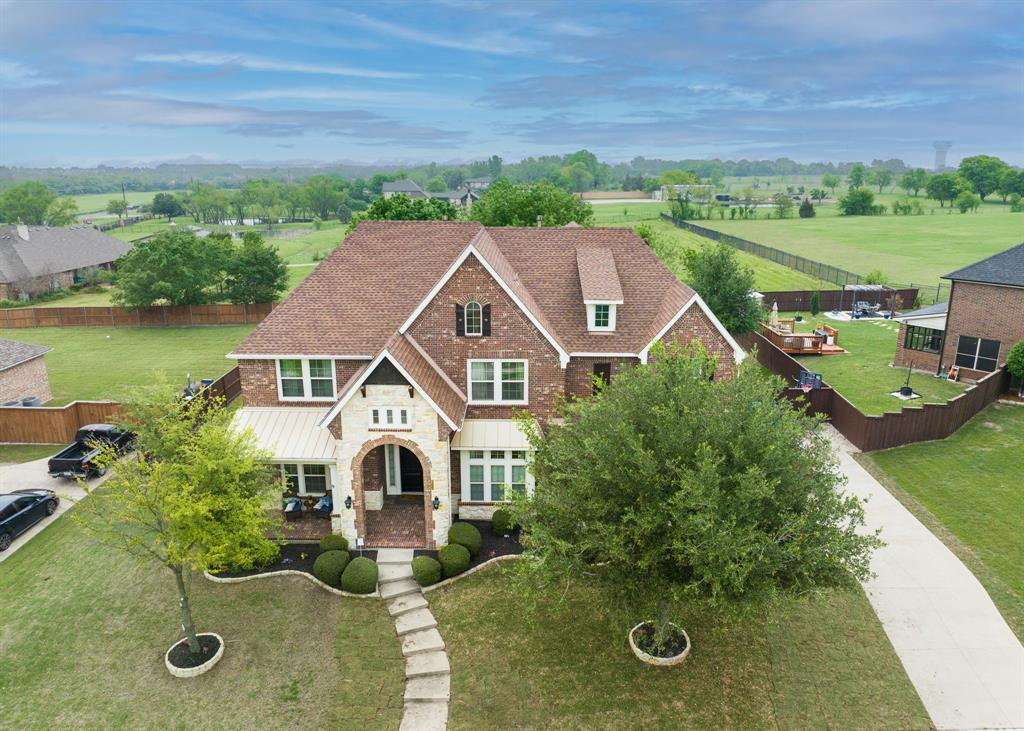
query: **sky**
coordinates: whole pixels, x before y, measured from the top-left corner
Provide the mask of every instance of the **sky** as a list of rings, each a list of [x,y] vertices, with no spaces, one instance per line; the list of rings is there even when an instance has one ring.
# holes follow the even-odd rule
[[[212,161],[282,161],[400,163],[469,161],[497,154],[508,160],[587,148],[606,161],[646,158],[790,158],[805,162],[901,158],[911,164],[931,166],[934,140],[951,140],[950,163],[970,154],[994,154],[1016,165],[1024,164],[1024,8],[1020,1],[752,0],[745,2],[565,2],[442,0],[367,3],[170,1],[76,2],[0,0],[0,164],[86,166],[129,161],[153,164],[195,156]]]

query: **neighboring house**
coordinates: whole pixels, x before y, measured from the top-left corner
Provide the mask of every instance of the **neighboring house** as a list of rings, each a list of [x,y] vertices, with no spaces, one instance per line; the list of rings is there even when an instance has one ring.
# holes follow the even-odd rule
[[[260,446],[270,451],[292,490],[301,495],[332,495],[332,530],[371,545],[434,547],[445,543],[452,518],[489,519],[510,490],[529,490],[533,481],[527,471],[528,443],[514,420],[519,409],[548,420],[560,399],[592,395],[595,375],[606,381],[625,367],[646,362],[652,346],[661,341],[700,342],[718,359],[716,377],[731,377],[744,354],[697,294],[677,279],[633,231],[625,228],[485,228],[476,222],[364,221],[229,357],[238,360],[244,405],[236,419],[254,431]]]
[[[468,186],[464,186],[458,189],[444,192],[430,194],[432,197],[447,200],[454,205],[459,206],[467,210],[471,208],[473,203],[479,199],[480,195],[476,190]]]
[[[47,370],[43,356],[53,348],[0,338],[0,406],[25,405],[25,401],[45,403],[53,399],[49,383]]]
[[[975,380],[1005,364],[1010,348],[1017,342],[1024,339],[1024,243],[944,276],[952,282],[949,301],[907,313],[896,318],[901,324],[894,365],[940,373],[946,371],[953,365],[959,366],[961,378]]]
[[[399,193],[404,194],[412,199],[423,198],[429,197],[429,194],[415,182],[407,179],[396,181],[383,183],[382,188],[382,196],[385,198],[390,198]]]
[[[464,186],[474,191],[484,191],[493,181],[493,177],[489,176],[480,177],[468,179],[464,182]]]
[[[131,249],[130,245],[88,226],[58,227],[13,225],[0,226],[0,299],[25,300],[42,293],[67,288],[76,283],[91,270],[112,268],[113,262]]]
[[[434,193],[427,192],[412,180],[406,179],[382,184],[382,197],[389,198],[401,193],[412,199],[425,198],[431,197],[446,200],[457,206],[467,209],[471,207],[472,203],[480,198],[479,190],[484,189],[486,185],[475,187],[467,183],[458,189],[444,192]]]

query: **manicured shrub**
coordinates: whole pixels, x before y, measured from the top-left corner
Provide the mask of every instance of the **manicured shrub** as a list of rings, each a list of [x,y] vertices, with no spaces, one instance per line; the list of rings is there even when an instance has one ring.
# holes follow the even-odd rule
[[[324,537],[320,540],[320,552],[333,551],[348,551],[348,541],[344,536],[331,534]]]
[[[479,551],[481,546],[482,540],[481,534],[477,528],[471,524],[464,522],[456,522],[450,527],[448,535],[448,540],[450,544],[458,544],[465,547],[469,552],[471,556],[475,556]]]
[[[513,519],[511,513],[508,509],[502,508],[498,508],[494,513],[492,517],[492,522],[493,530],[499,534],[510,534],[514,529]]]
[[[349,555],[347,551],[339,550],[329,550],[322,553],[316,558],[313,568],[314,577],[331,586],[338,586],[341,577],[349,561]]]
[[[412,562],[412,567],[413,575],[418,584],[425,587],[436,583],[441,580],[442,566],[438,561],[429,556],[416,556]]]
[[[378,567],[374,561],[365,557],[357,557],[350,562],[341,575],[341,586],[346,591],[357,594],[369,594],[375,591],[378,578]]]
[[[471,558],[470,553],[466,547],[456,543],[452,543],[441,548],[438,553],[438,560],[442,568],[444,577],[447,578],[457,575],[465,571],[469,566]]]

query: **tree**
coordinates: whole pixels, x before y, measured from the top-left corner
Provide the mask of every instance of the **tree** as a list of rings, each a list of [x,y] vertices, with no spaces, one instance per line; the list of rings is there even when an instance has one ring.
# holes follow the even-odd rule
[[[871,183],[878,186],[878,192],[881,194],[886,186],[890,185],[894,178],[894,174],[892,170],[883,167],[871,170],[868,176]]]
[[[1008,354],[1006,364],[1007,370],[1012,376],[1022,382],[1019,391],[1019,395],[1024,395],[1024,339],[1013,345]]]
[[[777,215],[780,219],[788,217],[791,213],[794,206],[793,201],[787,193],[775,193],[772,199],[772,203]]]
[[[887,281],[887,277],[881,270],[876,268],[867,273],[864,278],[864,283],[871,285],[884,285]]]
[[[531,467],[536,483],[532,494],[514,493],[512,512],[522,531],[526,560],[515,562],[527,598],[544,595],[531,587],[550,583],[563,588],[576,580],[596,584],[618,594],[639,617],[657,616],[655,646],[665,639],[673,613],[681,602],[727,607],[748,601],[753,607],[780,596],[870,576],[870,553],[881,544],[876,534],[863,535],[864,517],[861,501],[842,490],[844,480],[832,455],[831,445],[815,419],[778,398],[783,379],[763,375],[755,359],[747,359],[733,379],[710,379],[716,361],[698,346],[685,349],[657,346],[648,365],[625,369],[593,397],[562,403],[544,428],[526,414],[519,421],[534,451]]]
[[[899,185],[906,191],[911,192],[916,197],[921,189],[925,188],[929,178],[927,171],[922,168],[917,168],[904,173],[900,180]]]
[[[812,316],[816,316],[820,311],[820,293],[816,291],[811,294],[809,305],[809,311]]]
[[[666,186],[677,185],[697,185],[700,181],[698,176],[691,171],[685,170],[665,170],[659,177],[661,184]]]
[[[268,303],[276,301],[281,293],[287,289],[287,268],[276,248],[266,243],[261,235],[254,231],[246,231],[243,235],[241,245],[228,260],[226,268],[225,294],[231,303],[236,304]]]
[[[216,241],[201,240],[189,231],[165,231],[148,240],[137,243],[132,250],[118,259],[113,300],[117,303],[133,309],[147,307],[162,302],[172,305],[204,304],[212,299],[209,289],[219,282],[225,263],[224,248]]]
[[[446,187],[449,190],[454,190],[460,188],[464,183],[466,178],[464,172],[458,169],[449,169],[444,172],[443,176]]]
[[[822,203],[823,199],[827,196],[827,192],[821,188],[812,188],[809,192],[810,197],[818,202],[819,206]]]
[[[492,155],[487,161],[487,174],[494,179],[496,179],[501,176],[503,167],[503,161],[501,157],[497,155]]]
[[[543,226],[563,226],[571,222],[586,226],[592,222],[593,212],[590,204],[581,200],[568,191],[559,188],[547,181],[543,181],[533,184],[515,184],[503,179],[490,185],[471,209],[470,216],[486,226],[536,226],[539,217]]]
[[[303,189],[307,204],[314,214],[322,220],[327,220],[337,209],[341,199],[341,193],[336,189],[334,180],[326,176],[313,176],[305,181]]]
[[[928,197],[938,201],[943,208],[946,201],[953,201],[960,192],[966,189],[966,182],[959,175],[952,173],[941,173],[932,176],[927,182],[925,188]]]
[[[444,192],[448,189],[444,178],[438,175],[431,178],[427,181],[426,188],[427,192]]]
[[[811,218],[815,216],[816,212],[812,203],[808,198],[804,198],[799,208],[798,215],[802,218]]]
[[[954,205],[959,209],[962,214],[964,213],[976,211],[981,204],[981,199],[979,195],[966,190],[959,193],[954,201]]]
[[[5,223],[19,223],[27,225],[42,225],[46,223],[47,212],[52,204],[57,200],[57,195],[40,182],[27,182],[6,189],[0,197],[0,212]]]
[[[184,630],[191,653],[197,656],[201,651],[191,612],[188,578],[192,572],[216,571],[230,566],[246,568],[274,559],[279,548],[265,536],[275,525],[264,506],[281,487],[268,467],[269,455],[255,449],[251,432],[240,433],[231,426],[231,413],[214,399],[196,409],[163,383],[122,401],[125,425],[137,431],[137,452],[118,458],[111,450],[101,454],[102,463],[114,467],[114,475],[97,491],[85,486],[88,498],[77,503],[74,519],[103,543],[116,547],[144,563],[154,563],[168,569],[175,579]]]
[[[833,174],[827,174],[822,176],[822,185],[831,190],[833,196],[835,195],[835,191],[841,181],[840,176]]]
[[[733,333],[746,333],[756,329],[763,317],[762,306],[750,295],[754,290],[754,271],[740,262],[734,249],[721,243],[683,250],[683,261],[689,274],[685,281],[697,292],[726,328]]]
[[[108,200],[105,209],[106,212],[117,216],[120,224],[122,218],[127,214],[128,207],[127,203],[124,199],[119,198]]]
[[[861,163],[855,163],[852,167],[847,176],[847,180],[849,188],[859,188],[863,186],[866,179],[866,167]]]
[[[268,225],[268,229],[272,230],[272,226],[278,215],[278,208],[281,202],[282,189],[279,183],[269,180],[250,180],[244,185],[242,191],[256,208],[258,217]]]
[[[179,200],[172,193],[157,193],[153,199],[151,211],[154,215],[161,216],[166,216],[169,222],[174,217],[185,215],[185,212]]]
[[[378,198],[371,204],[367,210],[358,216],[353,216],[353,221],[366,219],[377,220],[455,220],[459,218],[459,210],[447,200],[435,198],[425,198],[411,199],[404,194],[398,194],[388,198]]]
[[[1002,176],[1008,168],[1007,164],[1000,159],[992,156],[980,155],[962,159],[959,166],[959,173],[970,184],[983,201],[987,195],[998,190]]]
[[[61,227],[71,225],[77,221],[78,211],[78,206],[74,199],[69,197],[63,197],[55,200],[48,207],[45,216],[45,225],[53,227]]]
[[[1002,198],[1003,202],[1006,203],[1009,197],[1015,194],[1019,196],[1024,196],[1024,170],[1015,170],[1011,168],[1007,168],[1002,174],[1000,178],[998,192]]]
[[[870,189],[855,187],[851,187],[844,195],[840,196],[837,205],[842,215],[874,215],[878,213],[877,208],[874,203],[874,194]]]

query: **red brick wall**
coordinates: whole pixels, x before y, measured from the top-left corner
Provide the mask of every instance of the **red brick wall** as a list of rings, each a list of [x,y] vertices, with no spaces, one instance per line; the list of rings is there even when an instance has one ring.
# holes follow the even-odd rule
[[[524,358],[529,360],[527,380],[529,411],[543,419],[553,410],[558,395],[564,390],[564,374],[559,363],[558,353],[475,258],[470,257],[444,286],[435,299],[420,315],[409,330],[411,335],[462,390],[467,390],[467,360],[475,358]],[[455,304],[466,305],[470,300],[491,305],[491,335],[487,337],[455,336]],[[507,406],[469,406],[467,418],[509,419],[517,407]]]
[[[733,350],[711,321],[695,303],[685,312],[662,339],[663,343],[677,342],[684,346],[698,338],[702,340],[706,350],[717,358],[716,378],[731,378],[735,376],[736,368]]]
[[[53,398],[48,379],[48,375],[44,357],[39,356],[2,371],[0,371],[0,404],[31,397],[38,397],[44,404]]]
[[[1005,363],[1009,350],[1017,341],[1024,340],[1024,288],[1004,287],[963,282],[954,282],[951,292],[945,342],[943,350],[942,363],[946,368],[954,364],[959,335],[996,340],[1000,341],[999,364]],[[961,369],[961,377],[974,380],[982,377],[987,372]]]
[[[895,366],[904,367],[913,367],[913,369],[935,373],[939,371],[940,354],[908,349],[904,347],[906,337],[907,323],[903,321],[900,326],[895,355],[893,362]]]
[[[323,408],[330,404],[326,401],[282,401],[278,400],[276,365],[274,360],[249,360],[243,359],[238,361],[238,365],[244,405],[252,407],[283,406],[307,406]],[[365,361],[345,360],[335,360],[336,385],[339,393],[354,373],[364,365]]]
[[[364,490],[374,491],[384,489],[386,481],[385,454],[385,449],[382,445],[374,449],[365,456],[362,467],[362,483]]]
[[[603,357],[575,357],[570,360],[565,372],[565,393],[572,398],[578,398],[593,395],[593,368],[595,363],[610,363],[612,378],[624,368],[631,364],[639,364],[639,358]]]

